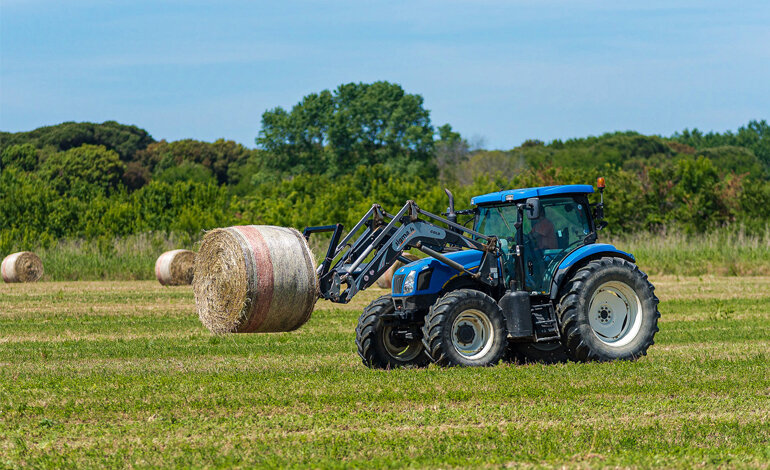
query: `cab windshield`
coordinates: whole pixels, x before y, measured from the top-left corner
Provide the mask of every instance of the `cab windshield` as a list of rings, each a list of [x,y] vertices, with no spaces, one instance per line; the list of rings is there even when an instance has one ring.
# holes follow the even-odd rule
[[[567,197],[541,198],[541,213],[539,218],[534,220],[524,217],[522,229],[526,275],[525,283],[529,291],[544,292],[549,289],[551,277],[561,260],[577,247],[583,245],[586,237],[591,231],[587,200],[583,197]],[[499,239],[506,270],[506,282],[510,282],[510,276],[515,272],[514,268],[512,248],[516,243],[515,223],[517,219],[517,208],[515,204],[496,205],[479,207],[475,229],[485,235],[494,235]]]
[[[475,230],[485,235],[493,235],[499,238],[515,237],[515,225],[517,214],[517,209],[515,205],[510,204],[508,205],[479,207],[478,212],[478,216]]]

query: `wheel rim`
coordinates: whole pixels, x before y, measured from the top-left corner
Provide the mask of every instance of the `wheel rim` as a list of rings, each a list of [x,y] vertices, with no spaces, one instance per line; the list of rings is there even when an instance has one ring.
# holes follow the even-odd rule
[[[466,358],[472,360],[482,357],[491,349],[493,341],[493,327],[487,315],[480,311],[475,309],[470,309],[464,311],[456,317],[452,325],[451,332],[451,340],[453,345],[457,352]]]
[[[382,330],[382,342],[388,354],[393,358],[399,361],[407,362],[416,359],[422,351],[422,344],[420,340],[413,340],[405,346],[394,343],[391,337],[391,334],[393,330],[393,326],[385,326]]]
[[[589,304],[589,323],[596,337],[605,344],[614,347],[624,346],[631,342],[638,334],[640,330],[642,317],[641,312],[641,303],[637,294],[628,284],[618,281],[610,281],[601,285],[594,293]]]

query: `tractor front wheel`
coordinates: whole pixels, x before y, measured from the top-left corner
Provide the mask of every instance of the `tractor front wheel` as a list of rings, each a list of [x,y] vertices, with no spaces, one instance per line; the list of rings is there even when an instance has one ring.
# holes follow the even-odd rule
[[[502,311],[493,298],[480,291],[469,289],[460,289],[449,293],[439,299],[429,312],[423,327],[423,342],[426,350],[435,363],[444,366],[488,366],[496,364],[500,359],[507,345],[507,336]]]
[[[430,358],[425,353],[420,336],[421,332],[419,326],[403,327],[390,318],[385,318],[395,312],[391,295],[385,295],[373,301],[369,306],[365,308],[359,320],[356,330],[356,342],[358,353],[365,365],[370,368],[389,369],[407,366],[422,367],[427,366],[430,362]],[[411,333],[411,338],[403,333]]]
[[[588,361],[633,360],[645,355],[648,348],[654,343],[653,338],[658,329],[657,324],[660,314],[657,309],[658,299],[654,294],[654,288],[635,264],[619,258],[602,258],[591,262],[576,272],[564,289],[557,310],[561,324],[562,336],[569,358],[576,361]]]

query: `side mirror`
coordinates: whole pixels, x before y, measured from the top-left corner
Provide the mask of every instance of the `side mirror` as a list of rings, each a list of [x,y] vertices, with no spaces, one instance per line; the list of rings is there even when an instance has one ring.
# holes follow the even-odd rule
[[[541,204],[539,198],[529,198],[526,200],[525,211],[526,209],[527,218],[531,220],[538,219],[541,215]]]

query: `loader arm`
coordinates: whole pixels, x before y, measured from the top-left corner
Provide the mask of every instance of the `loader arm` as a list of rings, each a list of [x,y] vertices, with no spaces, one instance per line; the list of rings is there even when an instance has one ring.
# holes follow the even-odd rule
[[[402,255],[405,250],[415,248],[431,256],[489,286],[497,286],[504,273],[499,272],[500,266],[498,260],[500,253],[496,237],[482,234],[439,216],[422,210],[412,201],[408,201],[397,214],[392,215],[382,210],[381,206],[374,204],[371,208],[344,238],[340,240],[343,228],[341,224],[305,228],[303,233],[308,240],[312,233],[334,231],[326,256],[317,271],[320,296],[333,302],[348,303],[356,293],[369,287],[399,259],[404,260]],[[475,249],[484,252],[479,269],[474,273],[468,271],[462,266],[443,255],[446,250]],[[445,224],[446,228],[436,224]]]

